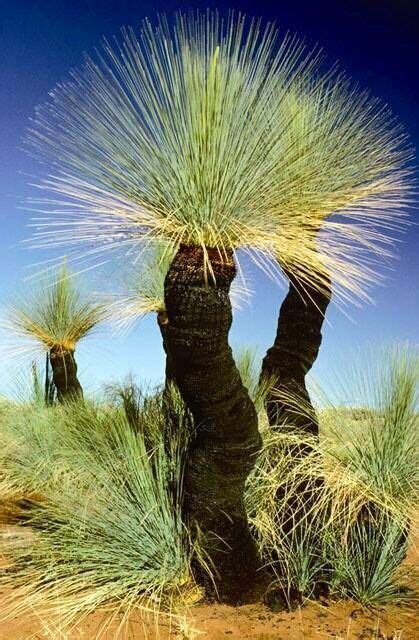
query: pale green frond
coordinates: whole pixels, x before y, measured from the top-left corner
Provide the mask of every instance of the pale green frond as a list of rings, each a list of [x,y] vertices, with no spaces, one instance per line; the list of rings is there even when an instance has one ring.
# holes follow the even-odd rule
[[[231,14],[226,22],[215,13],[179,15],[173,28],[162,18],[155,29],[145,21],[139,39],[132,30],[125,31],[119,44],[106,43],[96,60],[87,58],[84,67],[51,92],[49,102],[38,108],[27,142],[36,156],[53,163],[52,174],[39,182],[40,198],[32,202],[42,212],[31,244],[40,247],[63,247],[75,257],[96,261],[102,252],[123,251],[140,254],[151,242],[163,242],[175,249],[180,243],[219,248],[220,254],[243,247],[270,276],[281,277],[276,261],[304,287],[322,287],[330,273],[341,299],[365,298],[369,286],[377,279],[377,263],[391,255],[391,235],[404,226],[410,186],[409,152],[404,133],[387,108],[355,87],[337,70],[322,72],[319,52],[307,50],[295,37],[279,36],[275,26],[246,21],[243,16]]]

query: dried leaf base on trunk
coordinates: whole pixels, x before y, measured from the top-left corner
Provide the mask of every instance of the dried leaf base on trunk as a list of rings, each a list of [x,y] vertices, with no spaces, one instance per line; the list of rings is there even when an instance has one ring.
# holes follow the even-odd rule
[[[168,322],[164,325],[163,336],[171,371],[182,395],[193,416],[196,433],[191,445],[185,473],[185,514],[203,549],[204,556],[213,572],[218,596],[224,601],[237,602],[245,599],[247,588],[254,583],[259,562],[256,546],[250,532],[243,499],[245,482],[254,465],[261,443],[256,412],[237,370],[228,341],[228,335],[232,320],[229,290],[236,273],[233,255],[220,257],[218,250],[208,250],[212,274],[205,269],[203,249],[197,247],[181,246],[168,271],[165,283],[165,300]],[[200,572],[199,579],[203,580],[204,572]]]
[[[49,355],[53,376],[53,382],[57,391],[57,398],[60,403],[70,400],[78,399],[83,397],[83,391],[77,376],[77,365],[74,358],[74,350],[59,348],[51,348]]]

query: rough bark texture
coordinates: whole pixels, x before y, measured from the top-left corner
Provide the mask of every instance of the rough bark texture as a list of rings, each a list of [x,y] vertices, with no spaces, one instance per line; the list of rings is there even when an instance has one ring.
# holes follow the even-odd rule
[[[267,352],[262,365],[262,377],[273,378],[277,381],[267,399],[267,409],[269,421],[272,426],[279,425],[285,420],[295,426],[300,427],[314,435],[318,434],[318,423],[306,388],[305,377],[317,358],[322,338],[321,330],[326,310],[331,298],[331,282],[327,282],[322,292],[310,288],[306,294],[298,290],[293,278],[289,276],[290,283],[288,293],[280,309],[276,337],[273,345]],[[292,404],[278,399],[277,392],[294,395],[301,399],[303,406],[307,407],[309,415],[302,415],[296,412]]]
[[[157,317],[158,324],[159,326],[163,341],[163,347],[166,354],[165,373],[165,388],[167,389],[170,384],[175,381],[175,376],[173,368],[172,359],[168,350],[166,342],[166,334],[168,323],[168,319],[166,311],[159,311]]]
[[[53,374],[53,382],[57,391],[57,400],[61,403],[83,397],[83,391],[77,376],[77,365],[74,358],[74,350],[65,350],[61,348],[52,348],[49,355]]]
[[[261,443],[256,412],[247,392],[242,383],[228,343],[228,335],[232,320],[229,290],[236,272],[233,256],[221,260],[217,250],[208,250],[214,276],[205,272],[202,248],[181,246],[171,265],[165,280],[165,298],[167,317],[162,334],[171,372],[188,407],[193,415],[196,433],[192,443],[185,471],[185,514],[191,526],[201,533],[204,547],[216,572],[215,579],[218,595],[224,601],[237,602],[245,598],[246,589],[255,582],[255,572],[259,565],[257,550],[249,529],[243,498],[245,481],[253,467]],[[205,581],[204,575],[198,571],[198,578]]]

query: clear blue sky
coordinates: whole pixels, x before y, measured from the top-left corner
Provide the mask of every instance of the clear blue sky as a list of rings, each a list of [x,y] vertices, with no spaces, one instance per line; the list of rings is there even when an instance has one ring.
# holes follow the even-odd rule
[[[18,208],[18,202],[28,191],[26,174],[36,172],[32,163],[19,148],[21,138],[36,105],[45,100],[48,91],[59,81],[66,78],[68,71],[81,63],[83,52],[93,53],[103,36],[112,37],[124,25],[138,26],[144,17],[187,8],[227,8],[219,3],[144,2],[124,0],[2,0],[0,11],[1,57],[0,74],[0,301],[11,299],[30,271],[30,264],[49,256],[22,248],[19,243],[31,233],[27,226],[31,214]],[[331,61],[338,60],[354,79],[388,103],[407,129],[415,146],[419,143],[419,4],[413,0],[315,0],[279,0],[275,2],[237,2],[230,0],[228,7],[244,11],[248,15],[274,19],[282,29],[296,32],[311,44],[320,43]],[[331,370],[338,371],[350,362],[355,351],[380,342],[409,341],[416,346],[419,341],[419,297],[418,293],[419,257],[419,227],[411,227],[399,248],[399,259],[388,274],[386,285],[373,290],[374,305],[347,308],[351,320],[332,306],[328,312],[321,352],[313,371],[315,377],[326,383]],[[79,346],[78,354],[82,384],[93,390],[105,381],[120,378],[130,371],[145,380],[155,381],[163,377],[163,352],[154,316],[142,321],[135,332],[124,340],[102,336]],[[285,292],[255,271],[252,284],[256,292],[250,307],[236,315],[231,335],[232,345],[254,344],[262,355],[274,338],[279,305]],[[0,392],[9,385],[8,375],[1,369]],[[98,289],[98,282],[95,277],[91,287]],[[412,211],[412,218],[417,220],[417,211]]]

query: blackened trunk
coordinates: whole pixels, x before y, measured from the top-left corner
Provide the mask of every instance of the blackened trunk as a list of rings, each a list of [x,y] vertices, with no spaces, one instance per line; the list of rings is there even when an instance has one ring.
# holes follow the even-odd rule
[[[228,335],[232,320],[229,290],[236,273],[233,254],[221,258],[217,250],[208,250],[212,274],[205,269],[203,250],[198,247],[181,246],[168,271],[165,281],[165,297],[167,320],[163,330],[163,338],[171,370],[181,394],[193,416],[196,433],[191,445],[185,473],[185,513],[191,527],[202,534],[202,543],[215,572],[215,580],[219,597],[224,601],[237,602],[246,597],[246,590],[254,584],[259,561],[255,543],[250,532],[244,504],[244,489],[246,480],[254,465],[261,443],[256,412],[237,370],[228,341]],[[198,578],[204,579],[203,573],[198,573]]]
[[[326,310],[331,298],[331,283],[329,279],[325,281],[321,291],[308,287],[306,292],[299,290],[293,277],[289,276],[289,291],[280,309],[276,337],[273,345],[267,352],[262,365],[262,377],[275,381],[272,389],[267,398],[267,409],[269,422],[272,426],[279,425],[284,421],[293,426],[300,427],[312,435],[318,435],[318,422],[306,386],[305,377],[317,358],[322,338],[321,331]],[[296,404],[304,409],[301,413],[296,409]],[[296,403],[291,400],[296,399]]]
[[[75,400],[83,397],[83,391],[77,376],[77,365],[74,358],[74,350],[58,347],[51,349],[49,355],[53,376],[53,380],[57,393],[57,400],[61,403],[71,400]]]

